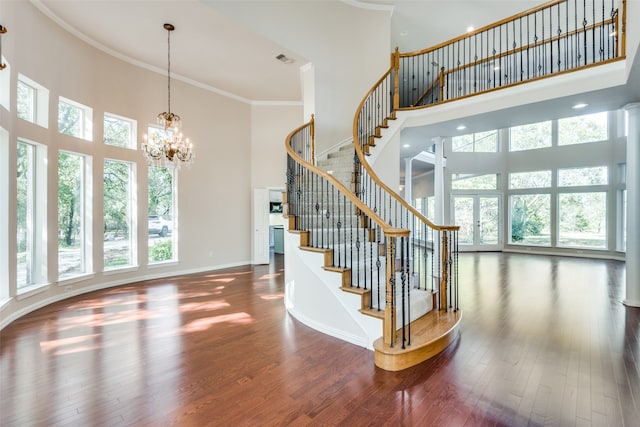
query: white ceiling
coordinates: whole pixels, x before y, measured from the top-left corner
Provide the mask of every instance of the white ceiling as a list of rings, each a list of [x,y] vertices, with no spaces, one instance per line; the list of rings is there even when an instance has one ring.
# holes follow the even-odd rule
[[[167,31],[162,27],[166,21],[176,26],[171,35],[171,65],[173,77],[251,103],[285,103],[301,101],[299,68],[308,60],[237,22],[221,12],[229,2],[240,2],[250,14],[253,1],[270,2],[269,6],[281,16],[287,16],[287,9],[294,1],[341,1],[354,7],[373,7],[391,12],[391,46],[399,46],[401,52],[408,52],[435,45],[465,33],[469,25],[478,28],[541,4],[541,0],[243,0],[31,0],[34,5],[69,31],[93,45],[113,55],[146,68],[165,74],[167,65]],[[467,132],[498,128],[506,123],[517,123],[522,117],[548,119],[566,116],[567,105],[572,99],[561,99],[467,118]],[[640,72],[632,72],[630,84],[611,91],[588,94],[593,111],[618,108],[626,102],[640,99]],[[435,135],[454,135],[457,122],[450,121],[410,130],[421,140]],[[292,59],[293,63],[285,64],[274,58],[281,53]],[[421,150],[413,147],[402,154],[410,158]],[[640,70],[640,55],[636,55],[634,70]]]
[[[307,62],[305,58],[277,44],[226,16],[215,7],[230,0],[30,0],[43,12],[72,33],[98,48],[128,61],[159,72],[167,72],[167,33],[163,26],[166,21],[177,27],[171,35],[171,69],[176,78],[247,101],[268,102],[301,101],[299,67]],[[484,0],[344,0],[355,7],[374,7],[389,11],[392,17],[391,46],[398,46],[402,52],[416,50],[439,43],[464,33],[469,25],[479,27],[537,5],[537,1],[515,0],[488,1]],[[285,16],[291,1],[341,1],[337,0],[267,0]],[[285,64],[274,59],[281,53],[292,59],[293,63]],[[249,14],[252,0],[233,0],[245,3]]]

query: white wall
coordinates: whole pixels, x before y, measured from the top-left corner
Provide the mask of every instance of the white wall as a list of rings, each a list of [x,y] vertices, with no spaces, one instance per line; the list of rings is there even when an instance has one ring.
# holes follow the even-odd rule
[[[390,13],[386,11],[367,10],[337,1],[246,1],[207,1],[215,8],[283,46],[306,57],[314,65],[315,85],[316,142],[319,151],[351,137],[353,121],[356,109],[365,94],[390,66]]]
[[[11,29],[3,38],[3,54],[11,65],[12,102],[10,112],[0,106],[0,128],[7,130],[9,143],[3,145],[3,153],[9,156],[8,167],[0,169],[1,181],[9,184],[0,187],[3,206],[9,200],[8,215],[0,215],[8,236],[16,236],[15,211],[15,145],[18,138],[26,138],[47,146],[48,159],[47,226],[48,254],[46,259],[49,285],[29,297],[16,297],[15,242],[8,245],[9,285],[2,279],[0,286],[9,289],[9,302],[5,299],[0,312],[0,328],[16,317],[50,302],[94,289],[144,279],[250,263],[251,232],[252,146],[273,150],[269,159],[282,158],[285,129],[291,129],[300,118],[295,109],[273,113],[266,106],[253,116],[251,105],[172,80],[172,109],[182,116],[185,133],[195,144],[196,162],[190,169],[182,168],[177,177],[178,215],[178,262],[163,266],[147,267],[146,226],[138,227],[138,268],[119,273],[102,274],[102,160],[107,157],[134,162],[138,177],[137,200],[137,221],[144,224],[147,220],[146,164],[139,150],[129,150],[106,146],[102,142],[102,124],[104,111],[137,120],[139,136],[146,131],[147,124],[154,123],[156,115],[166,108],[166,77],[121,61],[91,47],[63,30],[35,9],[28,1],[2,2],[2,22]],[[57,220],[56,167],[59,148],[91,156],[93,163],[93,230],[95,275],[73,284],[70,293],[57,284]],[[48,130],[15,117],[15,89],[19,72],[49,89],[49,125]],[[57,103],[60,95],[93,108],[93,142],[58,134],[57,129]],[[256,178],[282,185],[283,163],[280,159],[273,169],[258,170]],[[268,121],[275,123],[266,131],[267,141],[263,146],[251,137]]]
[[[285,141],[286,137],[291,131],[311,119],[303,117],[302,112],[303,108],[301,104],[297,105],[267,106],[255,105],[251,107],[251,159],[252,187],[284,187],[286,182],[286,160]]]

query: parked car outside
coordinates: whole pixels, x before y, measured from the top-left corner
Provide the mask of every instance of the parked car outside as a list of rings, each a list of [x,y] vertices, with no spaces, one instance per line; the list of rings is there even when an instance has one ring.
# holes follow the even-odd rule
[[[158,235],[162,237],[169,235],[172,231],[172,221],[164,218],[158,215],[148,215],[148,235]]]

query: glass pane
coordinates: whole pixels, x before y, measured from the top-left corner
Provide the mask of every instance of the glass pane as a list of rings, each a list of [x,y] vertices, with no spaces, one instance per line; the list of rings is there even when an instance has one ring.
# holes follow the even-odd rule
[[[17,147],[17,260],[17,289],[33,284],[32,270],[33,272],[34,240],[33,230],[34,224],[34,161],[35,149],[33,145],[21,142],[18,142]]]
[[[474,147],[473,146],[474,141],[473,134],[464,135],[458,136],[452,138],[452,152],[473,152]]]
[[[82,126],[83,118],[82,109],[60,100],[59,105],[58,128],[60,133],[74,136],[79,138],[83,136],[83,131]]]
[[[543,245],[547,246],[551,244],[550,231],[550,194],[531,194],[527,195],[512,195],[510,198],[511,244],[534,245]]]
[[[110,145],[122,147],[132,147],[132,121],[124,119],[105,114],[104,119],[104,143]]]
[[[552,176],[551,171],[534,171],[532,172],[513,173],[509,174],[510,181],[508,186],[512,189],[543,188],[551,187],[551,178]]]
[[[510,128],[510,151],[516,151],[543,148],[551,146],[552,137],[551,134],[551,121],[519,126]]]
[[[110,160],[104,160],[104,266],[106,270],[132,265],[133,261],[131,235],[130,231],[131,221],[131,168],[129,163]]]
[[[499,244],[499,208],[498,197],[479,197],[480,233],[480,244]]]
[[[562,187],[575,186],[602,185],[606,185],[608,182],[608,169],[605,165],[600,167],[581,168],[561,169],[558,170],[558,186]]]
[[[497,189],[497,175],[495,174],[480,175],[460,174],[452,174],[452,189],[474,190],[489,189],[493,190]]]
[[[604,112],[568,118],[558,120],[558,145],[567,145],[607,140],[607,112]]]
[[[155,263],[173,260],[175,256],[174,246],[175,236],[173,232],[174,228],[173,201],[173,170],[165,167],[157,167],[151,166],[148,170],[149,201],[148,202],[148,234],[149,256],[149,263]]]
[[[454,224],[460,227],[458,235],[459,239],[459,244],[468,244],[470,245],[474,243],[474,235],[473,237],[474,230],[473,225],[474,203],[474,197],[464,197],[456,196],[454,199]]]
[[[594,192],[592,193],[568,193],[559,195],[559,231],[558,246],[567,246],[574,247],[606,249],[606,230],[607,226],[606,213],[606,192]]]
[[[17,117],[30,122],[35,122],[36,100],[36,89],[18,79],[17,88]]]
[[[496,152],[498,147],[497,140],[498,132],[495,130],[487,132],[482,132],[474,134],[475,140],[475,152]]]
[[[58,263],[59,279],[71,277],[85,272],[83,245],[83,203],[82,199],[83,193],[83,183],[82,179],[83,163],[82,156],[60,151],[58,161]]]

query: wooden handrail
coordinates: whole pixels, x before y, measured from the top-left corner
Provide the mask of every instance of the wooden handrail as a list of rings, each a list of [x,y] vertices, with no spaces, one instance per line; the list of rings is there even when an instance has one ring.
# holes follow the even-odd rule
[[[432,81],[418,98],[413,105],[414,106],[420,103],[420,102],[429,92],[429,91],[433,89],[435,85],[441,81],[442,74],[440,72],[437,77],[432,80]]]
[[[291,147],[290,142],[293,136],[308,126],[313,125],[312,121],[308,122],[291,131],[285,140],[285,147],[288,154],[291,157],[297,162],[303,165],[314,173],[326,179],[331,182],[333,186],[337,188],[339,192],[345,196],[362,212],[369,218],[375,222],[382,230],[386,236],[393,237],[408,237],[411,230],[389,226],[381,217],[370,208],[352,192],[332,175],[318,168],[298,155]]]
[[[528,49],[537,47],[546,44],[553,43],[580,33],[588,31],[601,26],[613,23],[614,19],[613,18],[601,22],[597,24],[593,24],[579,29],[573,30],[564,34],[552,37],[549,39],[540,40],[533,43],[506,51],[496,55],[474,61],[473,63],[466,64],[444,71],[444,74],[451,74],[474,66],[479,65],[500,59],[504,57],[519,53]],[[598,63],[604,62],[603,60]]]
[[[394,69],[393,65],[389,69],[371,88],[365,95],[357,108],[353,124],[353,134],[355,149],[361,164],[364,166],[371,177],[377,184],[395,199],[404,207],[420,219],[420,220],[431,228],[438,231],[450,231],[459,230],[459,226],[451,225],[447,226],[441,225],[437,225],[433,223],[419,212],[382,181],[368,163],[362,150],[358,135],[358,123],[363,106],[366,101],[375,90],[391,73]]]
[[[520,13],[516,14],[480,28],[431,47],[416,51],[400,53],[400,57],[407,57],[416,56],[429,53],[438,49],[465,39],[466,38],[470,38],[485,31],[495,28],[512,21],[540,11],[558,4],[565,3],[569,0],[553,0]]]

